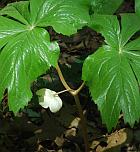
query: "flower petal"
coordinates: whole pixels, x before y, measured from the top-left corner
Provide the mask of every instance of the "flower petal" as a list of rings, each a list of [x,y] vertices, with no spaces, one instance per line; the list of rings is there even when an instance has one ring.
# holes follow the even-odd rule
[[[48,101],[50,100],[46,100],[46,98],[42,96],[43,97],[39,97],[39,104],[44,108],[48,108],[49,106],[49,102]]]
[[[60,97],[56,94],[56,92],[49,89],[43,89],[45,88],[41,89],[37,91],[37,95],[39,95],[39,103],[42,107],[47,108],[49,107],[51,112],[55,113],[56,112],[57,112],[61,109],[62,105],[62,101]]]
[[[57,95],[54,95],[54,97],[52,101],[48,103],[50,104],[49,105],[50,111],[54,113],[59,111],[60,110],[62,106],[62,102],[61,98]]]

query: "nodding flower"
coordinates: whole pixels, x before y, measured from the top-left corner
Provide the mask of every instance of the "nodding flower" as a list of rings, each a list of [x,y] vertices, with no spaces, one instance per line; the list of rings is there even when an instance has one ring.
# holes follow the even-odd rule
[[[56,92],[49,89],[46,89],[44,88],[39,90],[35,93],[38,95],[39,99],[39,104],[44,108],[49,108],[51,112],[55,113],[59,111],[62,107],[62,101],[61,99]]]

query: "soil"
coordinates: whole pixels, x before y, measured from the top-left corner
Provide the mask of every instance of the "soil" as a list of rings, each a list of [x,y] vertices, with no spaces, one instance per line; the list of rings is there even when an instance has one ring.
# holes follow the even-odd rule
[[[32,100],[26,108],[18,113],[15,117],[13,113],[8,111],[7,103],[7,99],[5,98],[1,106],[0,117],[0,152],[80,152],[84,152],[84,146],[83,137],[81,129],[81,124],[78,112],[74,102],[74,99],[67,93],[60,95],[64,102],[63,108],[56,114],[52,114],[48,109],[44,109],[38,105],[38,100],[35,94],[36,90],[47,86],[51,89],[56,91],[65,90],[59,80],[59,78],[55,69],[51,69],[48,73],[41,76],[32,84],[32,90],[34,95]],[[140,150],[140,124],[136,124],[132,129],[128,124],[124,124],[123,120],[123,116],[121,114],[116,128],[113,129],[112,132],[108,133],[106,127],[102,122],[100,114],[97,107],[91,99],[88,90],[88,88],[84,87],[80,94],[81,103],[86,121],[88,133],[88,138],[90,145],[90,152],[100,152],[104,151],[111,152],[128,152],[132,151],[139,152]],[[77,88],[81,83],[80,79],[81,75],[81,69],[83,61],[88,55],[95,52],[99,46],[100,46],[105,42],[102,36],[91,29],[86,27],[78,31],[78,33],[69,37],[57,33],[50,27],[46,30],[48,30],[51,36],[51,40],[57,40],[62,52],[59,61],[61,68],[63,72],[64,76],[69,84],[73,88]],[[134,0],[126,0],[122,5],[117,11],[116,13],[123,12],[134,12]],[[1,0],[0,5],[1,9],[9,2],[13,2],[14,0],[9,1],[7,0]]]

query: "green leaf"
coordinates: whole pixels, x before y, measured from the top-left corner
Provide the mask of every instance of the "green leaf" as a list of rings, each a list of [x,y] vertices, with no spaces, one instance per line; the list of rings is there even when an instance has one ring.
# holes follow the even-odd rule
[[[92,22],[91,27],[95,29],[97,31],[101,33],[103,33],[101,34],[105,37],[105,41],[108,45],[112,45],[110,46],[118,48],[119,46],[119,44],[118,44],[120,36],[119,37],[120,31],[120,27],[116,16],[102,15],[98,15],[96,14],[92,16],[92,21],[95,21],[93,22]]]
[[[136,50],[140,50],[140,42],[139,44],[140,40],[140,37],[126,44],[124,48],[127,50],[133,50],[131,51]]]
[[[30,18],[29,9],[28,11],[29,3],[28,1],[20,1],[22,2],[17,2],[8,4],[7,6],[0,11],[0,15],[6,15],[12,17],[17,20],[24,24],[28,24],[30,21],[29,16]]]
[[[27,28],[21,24],[13,20],[6,18],[2,16],[0,16],[0,50],[8,41],[9,43],[9,39],[13,37],[11,36],[14,36],[27,30]]]
[[[96,26],[92,23],[96,30],[101,32],[104,37],[107,44],[98,49],[96,53],[88,56],[84,63],[83,67],[82,76],[83,80],[86,81],[87,85],[89,88],[93,99],[98,106],[99,110],[100,110],[103,122],[106,123],[107,127],[109,131],[116,126],[121,111],[123,112],[125,122],[127,122],[132,126],[134,125],[135,121],[139,122],[140,115],[139,110],[140,112],[140,94],[139,90],[140,78],[140,38],[137,39],[130,42],[130,38],[140,29],[140,22],[135,14],[125,14],[121,16],[121,31],[119,26],[119,21],[117,21],[116,17],[112,16],[95,15],[94,19],[98,18],[97,19],[97,23],[95,19]],[[129,29],[130,19],[133,24],[131,26],[132,29]],[[116,26],[118,30],[114,30]],[[109,22],[110,24],[105,25]]]
[[[76,30],[79,29],[86,25],[89,21],[89,12],[88,14],[89,7],[87,2],[89,1],[85,0],[76,0],[78,1],[70,0],[31,0],[31,3],[30,8],[31,6],[32,25],[35,25],[44,27],[48,26],[52,26],[56,32],[61,33],[65,35],[70,35],[78,31]]]
[[[135,0],[135,11],[139,16],[140,14],[140,1],[139,0]]]
[[[137,79],[140,85],[140,69],[139,71],[140,67],[140,38],[137,38],[137,39],[130,42],[126,45],[124,49],[127,50],[126,54],[128,59],[130,60],[128,61],[132,61],[130,63],[135,73]]]
[[[124,46],[128,41],[140,28],[140,26],[139,21],[140,17],[135,14],[123,14],[123,17],[121,19],[121,28],[122,26],[121,35],[121,45]]]
[[[110,13],[110,15],[115,13],[115,12],[119,7],[122,3],[124,1],[122,0],[91,0],[91,9],[93,10],[90,10],[96,14],[105,14],[103,15],[108,14],[109,15]]]
[[[27,105],[31,98],[32,94],[30,88],[31,83],[39,76],[44,73],[52,66],[56,66],[60,52],[58,44],[55,42],[50,42],[49,34],[44,27],[53,26],[55,30],[64,34],[72,34],[77,31],[77,29],[87,24],[89,19],[88,10],[88,1],[80,0],[74,3],[74,0],[60,0],[56,1],[52,0],[32,0],[28,1],[23,1],[10,4],[1,10],[0,11],[0,68],[0,101],[6,88],[8,91],[8,101],[9,109],[15,113],[16,113],[22,108]]]
[[[32,96],[30,89],[30,84],[40,75],[47,70],[48,70],[51,65],[55,66],[58,58],[59,52],[59,48],[57,44],[58,43],[51,43],[48,41],[49,37],[48,33],[43,29],[39,28],[35,28],[34,30],[25,32],[18,35],[14,38],[5,46],[0,55],[0,64],[1,68],[0,73],[0,84],[1,82],[0,91],[0,98],[2,98],[3,92],[5,88],[8,88],[8,102],[10,110],[14,111],[16,113],[19,109],[24,107],[30,100]]]
[[[43,9],[43,3],[46,1],[44,0],[30,0],[30,5],[31,15],[32,17],[31,18],[32,24],[35,24],[36,20],[37,20],[38,14],[41,8]],[[44,10],[45,12],[45,9]]]

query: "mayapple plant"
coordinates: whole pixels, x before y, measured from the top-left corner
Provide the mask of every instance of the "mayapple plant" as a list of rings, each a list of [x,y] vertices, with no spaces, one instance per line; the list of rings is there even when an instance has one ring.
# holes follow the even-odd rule
[[[139,89],[140,81],[140,38],[134,35],[140,31],[140,0],[135,0],[135,13],[129,13],[121,14],[119,20],[114,14],[121,4],[122,4],[123,0],[76,0],[31,0],[12,3],[0,10],[0,85],[0,98],[2,101],[5,90],[7,89],[7,91],[9,110],[14,112],[15,114],[21,109],[25,107],[32,98],[32,94],[30,87],[31,83],[39,76],[44,73],[52,66],[56,68],[61,81],[68,92],[74,97],[81,119],[85,145],[85,152],[89,151],[88,141],[85,122],[82,110],[78,96],[78,94],[85,84],[89,87],[92,99],[98,105],[98,109],[100,110],[103,122],[106,124],[109,131],[116,126],[120,114],[122,111],[124,117],[124,121],[133,127],[136,121],[138,122],[140,117],[140,93]],[[75,90],[69,87],[63,76],[58,64],[58,60],[60,52],[59,46],[57,42],[51,42],[49,34],[45,27],[52,26],[55,31],[64,35],[71,35],[75,33],[84,26],[88,26],[103,35],[105,42],[95,53],[88,56],[83,63],[82,76],[83,82],[79,88]],[[40,105],[46,108],[50,108],[51,112],[57,112],[62,106],[62,102],[57,93],[47,88],[42,89],[37,91]]]
[[[40,75],[46,71],[52,66],[56,67],[57,63],[59,57],[60,49],[57,42],[50,42],[49,34],[45,28],[45,27],[52,26],[56,32],[61,33],[65,35],[70,35],[76,33],[77,29],[81,28],[89,22],[88,7],[87,1],[79,0],[75,2],[70,0],[71,1],[63,0],[31,0],[29,1],[24,1],[12,3],[7,6],[0,11],[0,46],[1,50],[0,59],[0,68],[1,66],[0,75],[0,97],[2,100],[4,90],[7,88],[8,90],[8,101],[9,109],[15,113],[16,113],[22,108],[27,105],[31,98],[32,94],[30,90],[30,86],[33,81]]]
[[[135,2],[135,9],[136,13],[125,13],[120,15],[120,20],[114,15],[94,14],[91,17],[91,21],[89,26],[98,32],[102,34],[105,39],[105,44],[101,47],[93,54],[87,57],[84,63],[82,71],[82,78],[86,83],[89,88],[92,97],[95,102],[98,106],[99,110],[100,110],[103,122],[106,123],[107,127],[109,131],[116,125],[120,114],[122,112],[124,117],[124,121],[130,124],[132,128],[135,122],[139,122],[140,114],[140,93],[139,89],[140,81],[140,37],[136,37],[135,35],[140,29],[140,2],[137,0]]]
[[[8,5],[0,11],[0,68],[0,98],[2,100],[5,89],[7,89],[9,110],[14,112],[15,114],[22,108],[28,104],[32,97],[32,93],[30,89],[31,83],[39,76],[47,71],[51,66],[56,67],[59,72],[60,78],[63,84],[67,87],[67,85],[64,79],[57,63],[59,58],[60,50],[59,46],[57,42],[50,42],[50,37],[45,27],[52,26],[57,33],[61,33],[68,36],[73,34],[77,32],[77,29],[80,29],[88,24],[90,20],[89,13],[89,4],[88,0],[76,0],[78,1],[70,0],[30,0],[28,1],[24,1],[12,3]],[[54,97],[53,92],[44,90],[43,95],[41,90],[36,93],[43,96],[39,96],[40,104],[46,107],[49,107],[51,111],[55,112],[58,111],[61,106],[61,101],[58,96]],[[75,98],[76,99],[81,117],[82,121],[84,119],[83,115],[77,95],[83,85],[77,90],[68,89]],[[88,151],[88,143],[86,131],[86,127],[83,127],[85,146],[86,151]],[[57,105],[51,103],[53,102],[57,102]],[[47,98],[48,102],[46,102],[46,95],[48,95]]]

